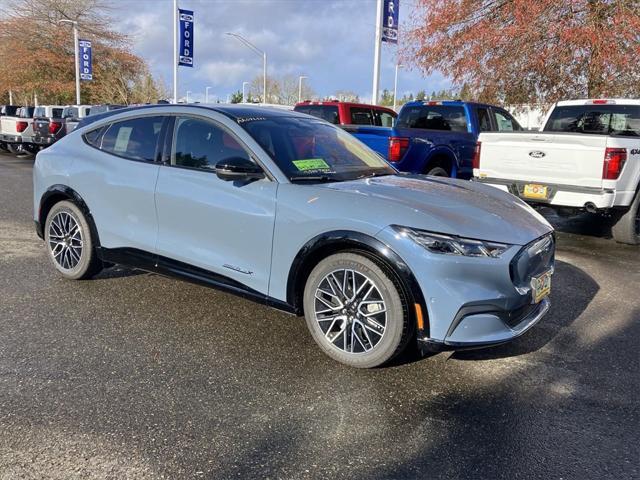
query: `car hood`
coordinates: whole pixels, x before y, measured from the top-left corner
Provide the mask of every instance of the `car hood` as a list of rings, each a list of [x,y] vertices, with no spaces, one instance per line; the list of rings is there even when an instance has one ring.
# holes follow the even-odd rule
[[[321,187],[379,200],[370,206],[375,209],[373,213],[389,224],[395,224],[476,239],[513,244],[523,245],[553,230],[549,224],[543,217],[517,197],[493,187],[469,181],[421,175],[390,175],[337,183],[325,183]]]

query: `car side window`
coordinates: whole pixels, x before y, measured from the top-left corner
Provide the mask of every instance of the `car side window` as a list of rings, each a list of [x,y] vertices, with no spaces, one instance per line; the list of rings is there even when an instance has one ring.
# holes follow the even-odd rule
[[[496,120],[497,130],[501,132],[510,131],[517,131],[522,130],[520,126],[514,118],[506,112],[498,110],[494,110],[495,118]]]
[[[351,124],[358,125],[375,125],[372,110],[368,108],[352,107],[350,110],[350,116]]]
[[[102,137],[102,133],[104,132],[105,127],[100,127],[90,131],[84,134],[84,138],[87,143],[96,148],[100,148],[100,141]]]
[[[480,132],[488,132],[492,131],[490,119],[490,115],[487,108],[478,107],[477,110],[478,123]]]
[[[391,114],[387,112],[383,111],[377,111],[376,113],[378,121],[376,123],[377,125],[385,127],[393,127],[393,125],[395,117]]]
[[[189,168],[193,168],[213,171],[218,162],[232,158],[240,158],[251,160],[249,155],[242,145],[229,133],[223,128],[208,120],[188,117],[179,117],[176,121],[174,143],[174,153],[172,157],[172,165]]]
[[[147,161],[151,162],[155,160],[157,147],[163,120],[163,116],[146,116],[113,123],[108,127],[102,138],[100,149],[103,151],[129,159],[141,161]]]

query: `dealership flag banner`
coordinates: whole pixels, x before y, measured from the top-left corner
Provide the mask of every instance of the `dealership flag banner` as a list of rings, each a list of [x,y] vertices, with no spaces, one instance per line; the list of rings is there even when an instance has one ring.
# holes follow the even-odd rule
[[[399,0],[384,0],[383,13],[383,23],[382,36],[381,40],[385,42],[397,44],[398,38]]]
[[[92,79],[92,50],[91,41],[83,40],[78,40],[78,46],[80,61],[80,80],[91,81]]]
[[[194,11],[179,9],[180,39],[179,60],[178,64],[184,66],[193,67],[193,50],[194,32],[193,27],[194,15]]]

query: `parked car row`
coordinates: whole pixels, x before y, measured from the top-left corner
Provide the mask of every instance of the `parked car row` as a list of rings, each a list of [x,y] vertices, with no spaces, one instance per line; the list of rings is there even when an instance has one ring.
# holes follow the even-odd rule
[[[336,102],[304,102],[296,105],[295,110],[322,118],[347,130],[385,158],[399,170],[410,173],[473,179],[507,191],[534,205],[545,205],[569,214],[583,211],[602,214],[613,218],[613,236],[619,243],[640,244],[640,100],[597,99],[558,102],[550,111],[540,132],[524,131],[512,115],[502,107],[463,101],[429,101],[411,102],[404,105],[391,126],[382,121],[385,115],[394,116],[393,112],[384,107]]]
[[[598,99],[559,102],[550,110],[541,131],[524,131],[512,115],[502,107],[472,102],[454,101],[416,101],[405,104],[398,114],[391,109],[380,106],[338,101],[300,102],[293,109],[322,119],[339,126],[363,142],[399,170],[407,173],[470,179],[488,184],[512,193],[533,205],[547,205],[564,214],[585,211],[610,216],[614,219],[613,236],[618,242],[640,244],[640,100]],[[0,108],[0,147],[15,153],[34,152],[54,143],[75,129],[80,121],[100,118],[100,114],[123,107],[119,105],[19,107],[6,105]]]
[[[384,157],[402,172],[469,179],[472,175],[472,161],[477,140],[480,132],[499,131],[522,131],[520,125],[507,111],[500,107],[470,102],[456,101],[416,101],[405,104],[397,115],[392,110],[377,106],[336,102],[306,102],[297,104],[293,110],[314,115],[340,125]]]
[[[33,107],[25,106],[3,105],[0,108],[0,149],[16,154],[30,153],[35,154],[40,150],[56,142],[74,130],[82,119],[92,114],[96,114],[117,108],[122,108],[122,105],[70,105],[64,106],[48,105]]]

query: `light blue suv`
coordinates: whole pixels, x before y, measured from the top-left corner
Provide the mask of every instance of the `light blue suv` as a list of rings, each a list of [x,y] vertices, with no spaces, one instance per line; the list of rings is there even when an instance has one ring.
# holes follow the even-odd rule
[[[341,129],[314,117],[283,110],[245,106],[156,105],[115,111],[88,119],[78,130],[37,155],[34,171],[34,216],[38,233],[43,238],[54,266],[67,279],[91,278],[106,265],[123,264],[216,287],[304,317],[312,335],[323,351],[338,361],[357,367],[374,367],[389,361],[414,340],[424,350],[476,347],[503,343],[525,332],[548,312],[550,283],[554,267],[554,240],[552,226],[518,198],[491,187],[465,181],[398,173],[369,148]]]

